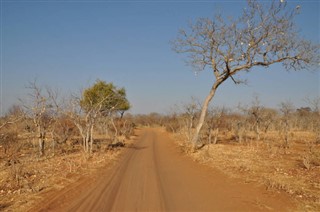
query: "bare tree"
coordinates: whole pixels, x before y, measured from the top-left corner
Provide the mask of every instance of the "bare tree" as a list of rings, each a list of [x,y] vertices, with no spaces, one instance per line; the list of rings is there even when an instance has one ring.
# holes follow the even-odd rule
[[[208,18],[200,18],[194,23],[190,23],[188,30],[180,30],[176,39],[172,42],[173,50],[179,53],[186,53],[188,56],[188,64],[194,67],[197,72],[208,68],[212,70],[214,80],[209,95],[205,98],[200,116],[193,139],[195,149],[198,142],[199,133],[203,125],[208,108],[210,102],[214,96],[219,86],[229,78],[236,84],[243,83],[236,75],[240,72],[248,72],[252,70],[256,67],[268,67],[273,64],[280,63],[288,70],[300,70],[317,66],[319,62],[319,46],[298,36],[299,33],[294,21],[294,17],[299,14],[300,6],[290,9],[284,1],[278,1],[268,2],[261,4],[254,0],[248,0],[248,6],[243,10],[241,16],[234,19],[232,18],[225,19],[219,14],[212,20]]]
[[[283,132],[284,136],[284,148],[289,148],[290,136],[291,125],[290,124],[292,114],[294,110],[294,106],[293,106],[292,102],[288,101],[284,102],[283,101],[280,105],[280,110],[282,114],[282,120],[281,120],[282,125],[280,131],[281,132]]]
[[[250,128],[249,120],[248,111],[250,111],[249,106],[244,106],[240,104],[237,107],[240,113],[238,119],[234,121],[235,129],[235,136],[236,140],[241,144],[244,138],[246,143],[247,142],[248,136],[248,132]]]
[[[309,98],[306,99],[307,103],[311,106],[311,109],[313,113],[312,120],[312,125],[311,129],[315,132],[316,136],[316,143],[319,144],[320,144],[320,97],[317,97],[313,99]]]
[[[274,110],[269,108],[264,107],[260,102],[258,95],[254,95],[253,100],[250,107],[245,107],[242,109],[250,124],[250,130],[255,132],[256,136],[256,140],[258,141],[261,139],[261,135],[265,135],[263,138],[264,142],[266,138],[266,133],[267,133],[271,125],[275,120],[276,114],[278,113]]]
[[[25,115],[23,109],[18,105],[14,105],[9,108],[8,112],[4,118],[3,116],[0,120],[0,130],[4,127],[11,124],[15,124],[23,119]]]
[[[315,113],[318,113],[320,116],[320,97],[316,97],[312,99],[312,98],[307,97],[305,100],[310,106],[312,111]]]
[[[261,134],[260,130],[262,122],[262,112],[264,107],[261,104],[258,96],[254,96],[254,101],[253,99],[252,105],[249,109],[249,116],[251,116],[253,120],[253,126],[254,132],[255,132],[257,136],[257,140],[260,140],[260,134]]]
[[[44,155],[45,145],[45,141],[47,137],[47,133],[49,128],[53,121],[58,111],[57,97],[57,93],[53,92],[50,88],[46,88],[44,92],[43,90],[37,83],[35,79],[33,82],[30,82],[27,88],[31,91],[28,95],[29,98],[26,101],[22,100],[23,105],[26,109],[26,114],[28,118],[31,118],[36,129],[36,137],[38,137],[39,148],[39,152],[40,156]]]
[[[208,110],[207,125],[208,143],[211,144],[215,144],[217,143],[220,129],[222,127],[223,119],[224,119],[226,114],[227,114],[227,109],[224,107],[218,107],[214,108],[211,108]],[[213,142],[212,140],[212,133],[214,137]]]
[[[194,123],[196,120],[197,116],[199,113],[199,105],[200,105],[195,98],[191,97],[191,102],[186,104],[182,106],[182,117],[187,130],[187,137],[190,142],[192,138],[192,131],[194,127]]]

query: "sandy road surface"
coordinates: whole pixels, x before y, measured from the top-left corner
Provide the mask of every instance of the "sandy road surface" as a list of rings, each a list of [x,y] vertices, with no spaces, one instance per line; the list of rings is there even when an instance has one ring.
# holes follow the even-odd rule
[[[284,211],[289,210],[292,206],[290,200],[285,195],[275,194],[268,192],[263,188],[255,186],[251,184],[244,184],[232,179],[227,178],[224,174],[202,166],[182,155],[167,134],[158,129],[142,129],[134,145],[127,150],[119,162],[112,168],[104,171],[98,179],[90,185],[86,181],[86,186],[76,185],[78,186],[43,204],[41,210],[46,211],[50,210],[53,211],[255,211],[259,210],[270,211]]]

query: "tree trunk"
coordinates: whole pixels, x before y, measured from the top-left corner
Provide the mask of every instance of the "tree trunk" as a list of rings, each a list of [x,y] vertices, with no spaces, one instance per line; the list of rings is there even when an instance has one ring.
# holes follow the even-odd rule
[[[213,144],[217,144],[218,137],[219,133],[219,128],[216,128],[214,134],[214,140]]]
[[[90,138],[89,129],[86,129],[85,144],[84,148],[86,153],[88,153],[89,149],[89,140]]]
[[[44,144],[44,139],[40,137],[39,140],[39,152],[40,156],[43,156],[44,154],[44,148],[45,142]]]
[[[210,141],[212,141],[211,137],[212,139],[212,131],[211,126],[208,133],[208,142],[209,146],[212,142]]]
[[[93,126],[94,128],[93,124],[90,128],[90,145],[89,149],[90,147],[89,151],[90,155],[92,154],[93,142]]]
[[[105,117],[106,121],[105,119],[103,123],[104,131],[105,131],[104,134],[105,132],[105,137],[108,138],[109,138],[110,135],[108,125],[108,121]]]
[[[120,119],[122,119],[124,115],[125,111],[120,111]]]
[[[195,151],[197,148],[198,141],[199,139],[199,135],[204,123],[208,108],[210,102],[214,96],[216,91],[219,86],[224,80],[219,80],[221,81],[216,81],[213,85],[208,96],[206,98],[203,104],[201,111],[200,117],[198,123],[196,127],[195,133],[193,139],[193,147]]]
[[[118,130],[114,122],[113,116],[112,118],[111,116],[111,120],[112,126],[113,126],[115,131],[114,138],[115,139],[117,139],[118,135]]]
[[[42,156],[44,155],[45,141],[45,132],[43,128],[42,130],[42,128],[39,124],[38,128],[39,138],[39,155]]]
[[[82,144],[84,152],[86,151],[85,145],[86,141],[86,136],[84,133],[82,136]]]
[[[52,141],[52,144],[51,144],[53,155],[55,155],[55,144],[56,142],[54,137],[54,133],[52,130],[50,133]]]
[[[257,140],[260,141],[260,132],[259,123],[256,124],[256,129],[255,129],[257,136]]]

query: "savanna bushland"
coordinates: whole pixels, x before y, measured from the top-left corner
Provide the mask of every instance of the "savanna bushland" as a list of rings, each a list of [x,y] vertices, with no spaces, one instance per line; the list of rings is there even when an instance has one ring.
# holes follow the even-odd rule
[[[42,86],[36,81],[30,82],[27,87],[29,95],[20,100],[20,104],[12,106],[0,120],[0,209],[13,210],[27,208],[53,189],[60,189],[114,160],[122,147],[129,146],[136,127],[162,127],[172,134],[181,152],[200,162],[219,170],[243,183],[258,183],[270,190],[286,192],[299,203],[298,210],[320,211],[320,97],[305,97],[304,107],[298,107],[288,100],[279,101],[276,108],[265,107],[258,95],[254,96],[251,102],[240,102],[237,107],[217,106],[213,100],[216,92],[224,93],[220,86],[228,80],[236,84],[245,84],[242,73],[249,73],[263,68],[267,69],[275,64],[281,64],[286,71],[319,71],[319,45],[305,39],[296,26],[295,18],[300,12],[300,7],[289,8],[286,1],[259,2],[252,0],[247,0],[247,7],[236,17],[228,18],[219,13],[213,19],[200,18],[178,33],[178,37],[171,42],[174,51],[187,57],[187,63],[193,67],[195,71],[210,71],[212,75],[212,87],[203,103],[194,97],[187,103],[175,106],[166,114],[155,113],[138,115],[127,113],[131,106],[126,96],[126,90],[98,79],[93,85],[69,96],[63,98],[58,91]]]
[[[267,190],[286,192],[298,202],[301,210],[319,210],[320,150],[320,98],[312,99],[306,97],[305,107],[296,107],[289,101],[280,102],[276,108],[269,108],[262,105],[258,96],[254,96],[251,103],[241,103],[235,108],[213,106],[209,107],[202,131],[199,135],[199,141],[202,145],[200,149],[194,150],[192,141],[201,112],[201,104],[193,98],[190,102],[174,106],[172,110],[167,115],[154,113],[147,115],[135,116],[135,123],[139,126],[145,126],[149,127],[158,126],[164,127],[168,132],[172,133],[181,151],[198,161],[221,171],[241,182],[248,183],[254,182],[265,186]]]
[[[1,197],[0,209],[13,210],[17,209],[21,210],[33,204],[38,195],[43,196],[42,192],[47,192],[53,189],[59,189],[100,167],[112,161],[119,153],[119,148],[125,146],[133,134],[134,125],[131,119],[124,116],[125,112],[130,109],[130,104],[126,97],[126,90],[101,80],[97,80],[93,85],[75,94],[71,94],[67,97],[62,97],[58,91],[41,85],[35,80],[26,87],[28,94],[24,99],[20,99],[20,104],[12,106],[4,117],[0,118],[0,159],[1,163],[0,176],[0,193]]]

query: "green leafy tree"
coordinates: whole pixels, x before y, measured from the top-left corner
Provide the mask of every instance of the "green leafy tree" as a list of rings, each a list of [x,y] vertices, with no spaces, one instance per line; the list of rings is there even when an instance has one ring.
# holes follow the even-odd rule
[[[116,107],[116,111],[118,111],[120,113],[121,117],[122,118],[125,112],[131,108],[129,107],[131,107],[129,102],[126,98],[126,90],[123,88],[119,89],[117,91],[118,100],[117,101],[118,103]]]
[[[105,81],[97,80],[95,84],[91,87],[85,90],[83,94],[82,98],[80,102],[82,108],[86,111],[88,111],[97,106],[98,106],[100,113],[107,114],[114,111],[119,112],[123,115],[124,112],[130,109],[130,104],[126,97],[126,93],[125,88],[118,88],[112,83],[106,83]]]
[[[71,111],[69,114],[72,118],[80,133],[83,139],[83,146],[86,153],[92,153],[93,141],[94,143],[93,134],[94,129],[97,119],[102,116],[107,117],[112,116],[112,113],[120,111],[125,111],[129,109],[130,105],[126,97],[126,93],[124,88],[118,88],[111,83],[107,83],[98,79],[94,85],[84,90],[81,97],[74,97],[71,102]]]

